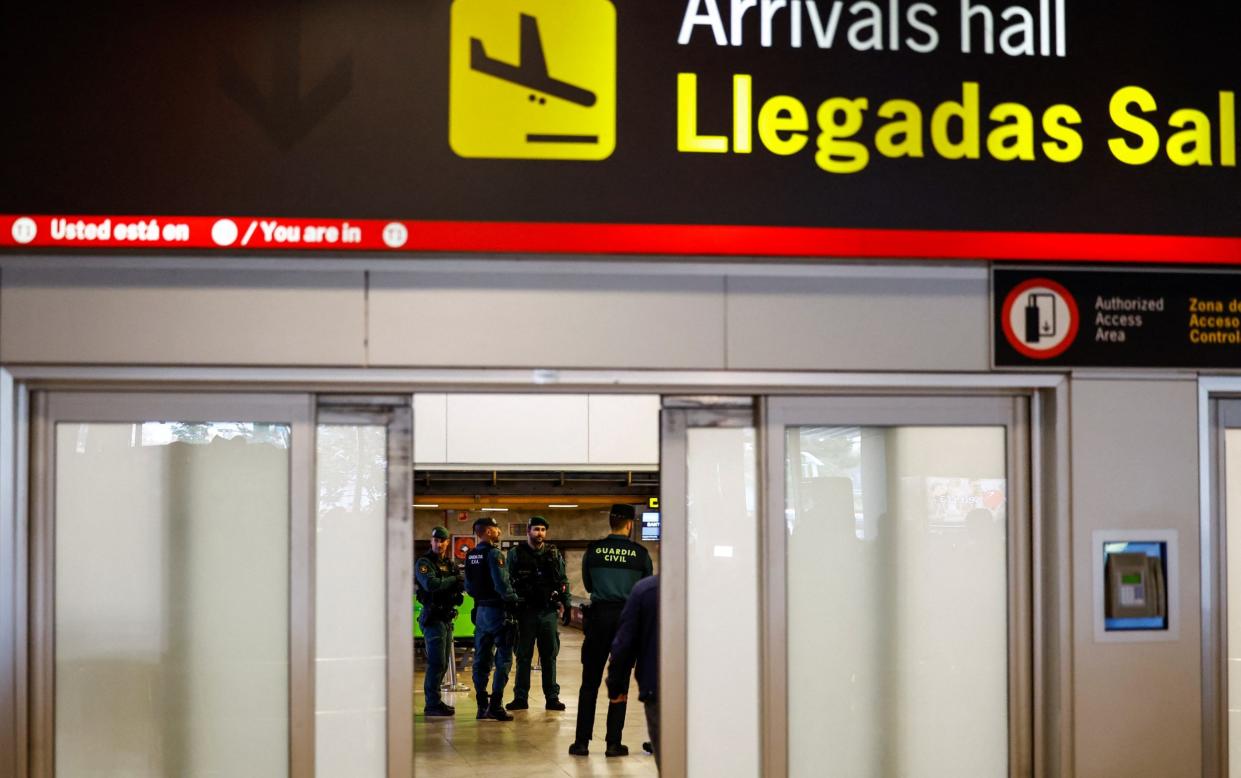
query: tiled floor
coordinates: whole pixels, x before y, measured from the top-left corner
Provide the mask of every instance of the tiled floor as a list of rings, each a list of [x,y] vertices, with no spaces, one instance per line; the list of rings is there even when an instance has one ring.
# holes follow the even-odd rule
[[[640,747],[648,739],[642,703],[637,703],[637,685],[632,683],[623,741],[631,749],[628,757],[606,758],[603,738],[607,693],[600,689],[594,736],[589,757],[572,757],[566,752],[574,737],[578,691],[581,680],[580,649],[583,635],[577,629],[561,628],[562,645],[557,666],[562,698],[568,709],[563,712],[544,711],[539,671],[532,672],[531,709],[514,713],[514,722],[476,721],[476,706],[472,691],[445,695],[445,700],[457,707],[456,718],[423,718],[422,663],[418,663],[415,690],[415,774],[421,778],[463,778],[470,776],[505,778],[584,776],[658,776],[654,759]],[[467,668],[457,679],[472,686]],[[506,703],[512,699],[512,677],[504,695]]]

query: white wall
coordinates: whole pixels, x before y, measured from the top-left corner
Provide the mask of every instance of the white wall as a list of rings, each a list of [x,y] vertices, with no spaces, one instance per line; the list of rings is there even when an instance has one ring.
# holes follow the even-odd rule
[[[1081,777],[1130,775],[1187,778],[1201,776],[1201,646],[1199,564],[1197,385],[1192,379],[1133,381],[1080,378],[1073,381],[1071,418],[1074,605],[1074,704],[1076,747],[1076,774]],[[1094,642],[1092,588],[1093,562],[1092,531],[1115,529],[1171,529],[1179,531],[1180,639],[1174,642],[1100,643]]]
[[[733,369],[882,370],[931,371],[984,370],[989,366],[988,281],[984,266],[964,268],[904,268],[885,272],[875,268],[851,268],[827,275],[740,276],[728,279],[728,366]]]
[[[36,268],[4,267],[0,279],[0,362],[17,363],[307,365],[363,365],[365,357],[365,288],[363,272],[301,272],[268,270],[156,269],[145,270],[69,267],[51,264]]]
[[[985,266],[843,265],[676,265],[611,261],[507,262],[411,260],[407,265],[365,262],[258,262],[256,269],[184,267],[170,261],[108,268],[106,260],[61,259],[53,263],[10,260],[0,268],[0,363],[315,365],[394,367],[497,367],[671,369],[988,370],[987,275]]]
[[[415,461],[417,467],[499,466],[514,467],[634,466],[653,469],[659,462],[659,395],[513,394],[455,394],[419,393],[414,395]]]
[[[417,364],[486,367],[538,365],[544,367],[609,367],[718,368],[724,365],[724,301],[722,277],[714,276],[644,275],[627,273],[582,275],[569,268],[551,272],[503,272],[375,271],[370,276],[370,364],[389,366]]]

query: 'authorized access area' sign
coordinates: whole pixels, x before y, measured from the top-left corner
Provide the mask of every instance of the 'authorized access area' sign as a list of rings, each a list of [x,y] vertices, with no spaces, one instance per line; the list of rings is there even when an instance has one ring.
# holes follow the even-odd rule
[[[1106,367],[1241,368],[1241,273],[1151,272],[1058,269],[1030,270],[996,268],[992,277],[994,363],[996,367]]]

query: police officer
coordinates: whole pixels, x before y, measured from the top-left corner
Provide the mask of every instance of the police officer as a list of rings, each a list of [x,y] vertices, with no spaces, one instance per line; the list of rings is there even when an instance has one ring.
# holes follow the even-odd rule
[[[516,646],[516,670],[513,700],[505,706],[507,710],[527,710],[532,661],[536,643],[540,657],[543,694],[546,710],[563,711],[567,707],[559,699],[559,686],[556,681],[556,662],[560,644],[556,616],[568,613],[569,592],[564,558],[556,547],[546,542],[548,523],[544,517],[536,515],[529,519],[527,529],[528,541],[510,549],[507,558],[510,579],[522,603],[518,610],[518,634]]]
[[[586,756],[593,731],[598,691],[626,599],[637,581],[653,574],[653,565],[649,554],[645,548],[629,539],[632,533],[635,511],[632,505],[612,505],[609,517],[611,532],[606,538],[589,544],[582,562],[583,583],[590,596],[591,603],[584,610],[584,641],[582,652],[583,673],[576,727],[575,742],[569,746],[569,755]],[[615,702],[609,701],[606,723],[606,757],[626,756],[629,749],[620,743],[627,703],[623,698]]]
[[[475,521],[473,526],[476,543],[466,556],[465,587],[475,601],[475,651],[473,679],[477,697],[477,718],[511,722],[513,717],[503,709],[503,694],[512,660],[512,650],[516,621],[514,611],[518,598],[510,584],[505,557],[497,546],[501,534],[498,523],[490,516]],[[494,653],[495,670],[490,696],[486,691],[488,678],[491,674]]]
[[[455,715],[455,708],[443,702],[440,687],[447,667],[448,653],[453,650],[452,628],[457,612],[456,607],[463,602],[463,586],[455,563],[449,550],[450,536],[446,527],[437,526],[432,529],[430,551],[417,559],[415,566],[416,599],[422,605],[419,622],[424,637],[427,660],[427,670],[424,682],[424,715],[430,717]]]

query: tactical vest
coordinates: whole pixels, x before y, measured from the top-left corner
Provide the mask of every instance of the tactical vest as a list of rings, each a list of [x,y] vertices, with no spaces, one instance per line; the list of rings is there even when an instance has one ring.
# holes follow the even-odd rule
[[[465,573],[469,590],[477,605],[498,605],[501,601],[501,597],[495,587],[488,558],[494,547],[485,542],[480,542],[468,552],[465,564]]]
[[[561,589],[559,578],[559,567],[560,553],[554,545],[546,544],[544,553],[537,553],[526,544],[521,544],[518,548],[509,571],[510,578],[516,592],[529,608],[554,609],[553,594]]]
[[[417,601],[425,606],[443,607],[450,608],[461,603],[459,587],[435,592],[429,592],[422,589],[415,580],[416,589],[415,594]],[[452,559],[441,557],[433,552],[427,552],[418,561],[427,561],[432,567],[436,578],[456,578],[456,572]]]

